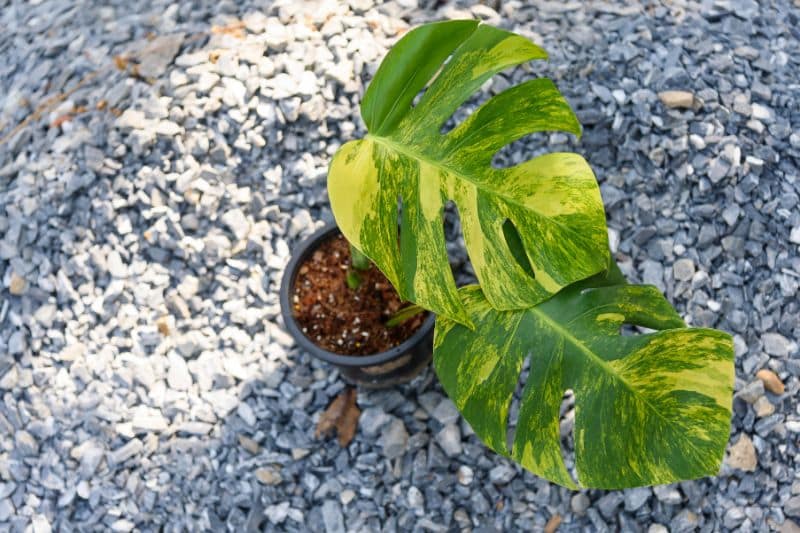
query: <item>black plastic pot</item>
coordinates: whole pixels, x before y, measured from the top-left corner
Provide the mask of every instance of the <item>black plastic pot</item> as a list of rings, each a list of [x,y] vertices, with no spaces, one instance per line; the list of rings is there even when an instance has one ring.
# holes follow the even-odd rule
[[[435,317],[431,312],[420,328],[401,344],[387,351],[370,355],[341,355],[326,350],[316,345],[303,333],[295,319],[292,309],[292,291],[300,265],[325,241],[340,232],[334,223],[320,229],[298,245],[293,251],[292,257],[284,273],[280,290],[280,300],[282,315],[286,328],[300,347],[315,357],[336,366],[347,380],[360,385],[375,388],[386,387],[409,381],[419,374],[431,360],[433,335]]]

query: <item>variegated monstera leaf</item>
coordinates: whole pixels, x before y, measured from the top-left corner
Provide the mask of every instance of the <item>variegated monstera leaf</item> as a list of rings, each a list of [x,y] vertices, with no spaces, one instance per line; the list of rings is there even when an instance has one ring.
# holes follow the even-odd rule
[[[448,133],[440,133],[444,122],[489,78],[507,67],[547,56],[543,50],[522,37],[469,19],[434,23],[418,27],[402,38],[386,56],[362,100],[361,111],[369,132],[365,138],[344,144],[331,162],[327,187],[335,219],[347,239],[377,264],[403,297],[441,315],[469,324],[469,318],[459,298],[446,253],[442,216],[445,203],[451,199],[458,209],[468,254],[486,297],[496,309],[521,309],[546,299],[569,284],[603,270],[608,256],[604,210],[595,177],[583,158],[573,153],[557,153],[541,156],[510,168],[493,168],[491,159],[504,146],[534,131],[556,130],[579,134],[580,126],[570,107],[549,79],[532,79],[494,96]],[[427,86],[417,105],[412,105],[416,95]]]
[[[729,434],[734,369],[732,343],[728,334],[714,330],[688,328],[655,287],[615,284],[607,279],[569,288],[543,304],[524,310],[501,312],[492,308],[477,287],[461,289],[467,311],[477,328],[473,331],[448,319],[439,319],[436,326],[434,364],[441,383],[478,436],[495,451],[510,457],[538,476],[571,488],[577,487],[562,458],[559,417],[563,394],[570,388],[575,396],[574,429],[575,463],[579,486],[611,489],[666,483],[717,474]],[[521,393],[519,414],[513,438],[508,427],[509,409],[527,357],[531,365]],[[652,333],[623,336],[619,330],[624,323],[661,330]]]

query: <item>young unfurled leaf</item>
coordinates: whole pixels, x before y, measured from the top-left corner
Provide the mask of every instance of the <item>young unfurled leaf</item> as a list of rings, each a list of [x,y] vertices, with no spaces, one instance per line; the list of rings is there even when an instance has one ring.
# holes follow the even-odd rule
[[[371,265],[369,258],[356,248],[350,244],[351,263],[352,267],[358,270],[368,270]]]
[[[360,410],[356,403],[357,394],[355,388],[347,388],[337,396],[320,417],[317,426],[315,435],[318,439],[321,436],[329,436],[335,430],[338,436],[338,442],[341,447],[346,447],[352,440],[356,431],[360,414]]]
[[[411,304],[401,309],[395,313],[387,320],[385,325],[390,328],[398,326],[413,317],[425,311],[423,308],[417,305]]]
[[[532,132],[555,130],[580,134],[580,126],[568,103],[549,79],[534,79],[508,89],[487,101],[462,123],[446,134],[439,133],[444,122],[491,76],[511,66],[546,57],[545,51],[520,36],[470,19],[426,24],[406,34],[386,56],[362,100],[361,113],[370,133],[363,139],[345,144],[332,160],[328,180],[328,191],[336,222],[348,240],[366,254],[386,275],[403,299],[467,325],[471,319],[460,301],[447,256],[442,217],[445,203],[451,199],[458,209],[467,250],[485,296],[495,308],[506,310],[525,308],[545,300],[569,284],[602,271],[609,255],[604,211],[596,179],[582,156],[570,153],[547,154],[509,168],[493,168],[491,159],[502,147]],[[413,98],[429,84],[418,104],[412,105]]]
[[[354,270],[348,270],[346,277],[346,282],[349,289],[354,290],[358,289],[362,281],[358,273]]]
[[[527,309],[503,312],[493,309],[478,287],[461,289],[468,314],[477,328],[473,331],[446,318],[437,319],[434,346],[434,366],[445,389],[476,433],[492,449],[514,459],[535,474],[570,488],[576,486],[562,459],[559,425],[559,410],[564,392],[570,388],[575,394],[574,445],[579,486],[611,489],[667,483],[717,474],[729,435],[734,368],[732,342],[728,334],[715,330],[688,328],[655,287],[620,284],[616,274],[571,286],[544,303]],[[511,449],[507,445],[508,412],[526,358],[530,358],[530,370],[522,392],[520,411]],[[642,326],[660,331],[632,336],[620,335],[622,324]]]

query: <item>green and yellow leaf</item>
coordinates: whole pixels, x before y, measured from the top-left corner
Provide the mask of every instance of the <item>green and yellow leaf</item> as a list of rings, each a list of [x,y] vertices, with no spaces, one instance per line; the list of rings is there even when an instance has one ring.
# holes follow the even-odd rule
[[[719,468],[729,435],[734,369],[731,336],[716,330],[687,328],[663,296],[652,286],[613,284],[619,280],[603,279],[570,287],[546,302],[528,309],[502,312],[492,308],[477,286],[461,290],[474,331],[447,318],[437,319],[433,364],[445,389],[480,438],[496,452],[511,457],[533,473],[564,486],[613,489],[667,483],[715,474]],[[578,485],[573,479],[562,458],[558,413],[564,393],[570,388],[575,394],[574,446]],[[511,447],[507,441],[509,408],[526,359],[530,359],[530,369],[522,390],[519,416]],[[623,323],[659,330],[651,333],[626,336],[619,334]]]
[[[507,310],[526,308],[548,298],[566,286],[603,270],[609,256],[603,206],[596,180],[585,159],[573,153],[546,154],[510,168],[493,168],[492,157],[504,146],[532,132],[555,130],[580,134],[580,126],[568,104],[549,79],[532,79],[494,96],[450,132],[441,134],[442,125],[489,77],[515,64],[546,57],[546,53],[523,37],[471,20],[430,23],[408,33],[386,56],[362,101],[361,110],[370,134],[363,139],[344,144],[331,162],[327,186],[335,219],[347,239],[377,264],[405,299],[467,325],[471,320],[459,297],[447,258],[442,218],[445,202],[452,201],[458,209],[468,253],[486,298],[496,309]],[[412,99],[427,86],[417,106]]]

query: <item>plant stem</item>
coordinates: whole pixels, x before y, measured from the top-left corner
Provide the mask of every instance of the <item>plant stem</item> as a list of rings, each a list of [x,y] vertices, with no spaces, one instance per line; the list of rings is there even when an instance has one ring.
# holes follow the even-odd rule
[[[356,290],[361,286],[362,279],[358,272],[359,271],[365,271],[369,269],[371,265],[369,258],[351,244],[349,245],[351,260],[351,268],[348,269],[346,280],[348,287],[352,290]]]
[[[425,311],[425,309],[418,305],[414,304],[409,304],[409,305],[399,310],[388,319],[385,325],[390,328],[395,327],[400,325],[409,319]]]
[[[370,259],[359,250],[351,244],[350,247],[351,261],[351,265],[357,270],[368,270],[371,265]]]
[[[352,270],[348,270],[346,277],[346,282],[348,286],[352,291],[358,289],[362,281],[361,277],[359,275],[356,271],[351,269]]]

